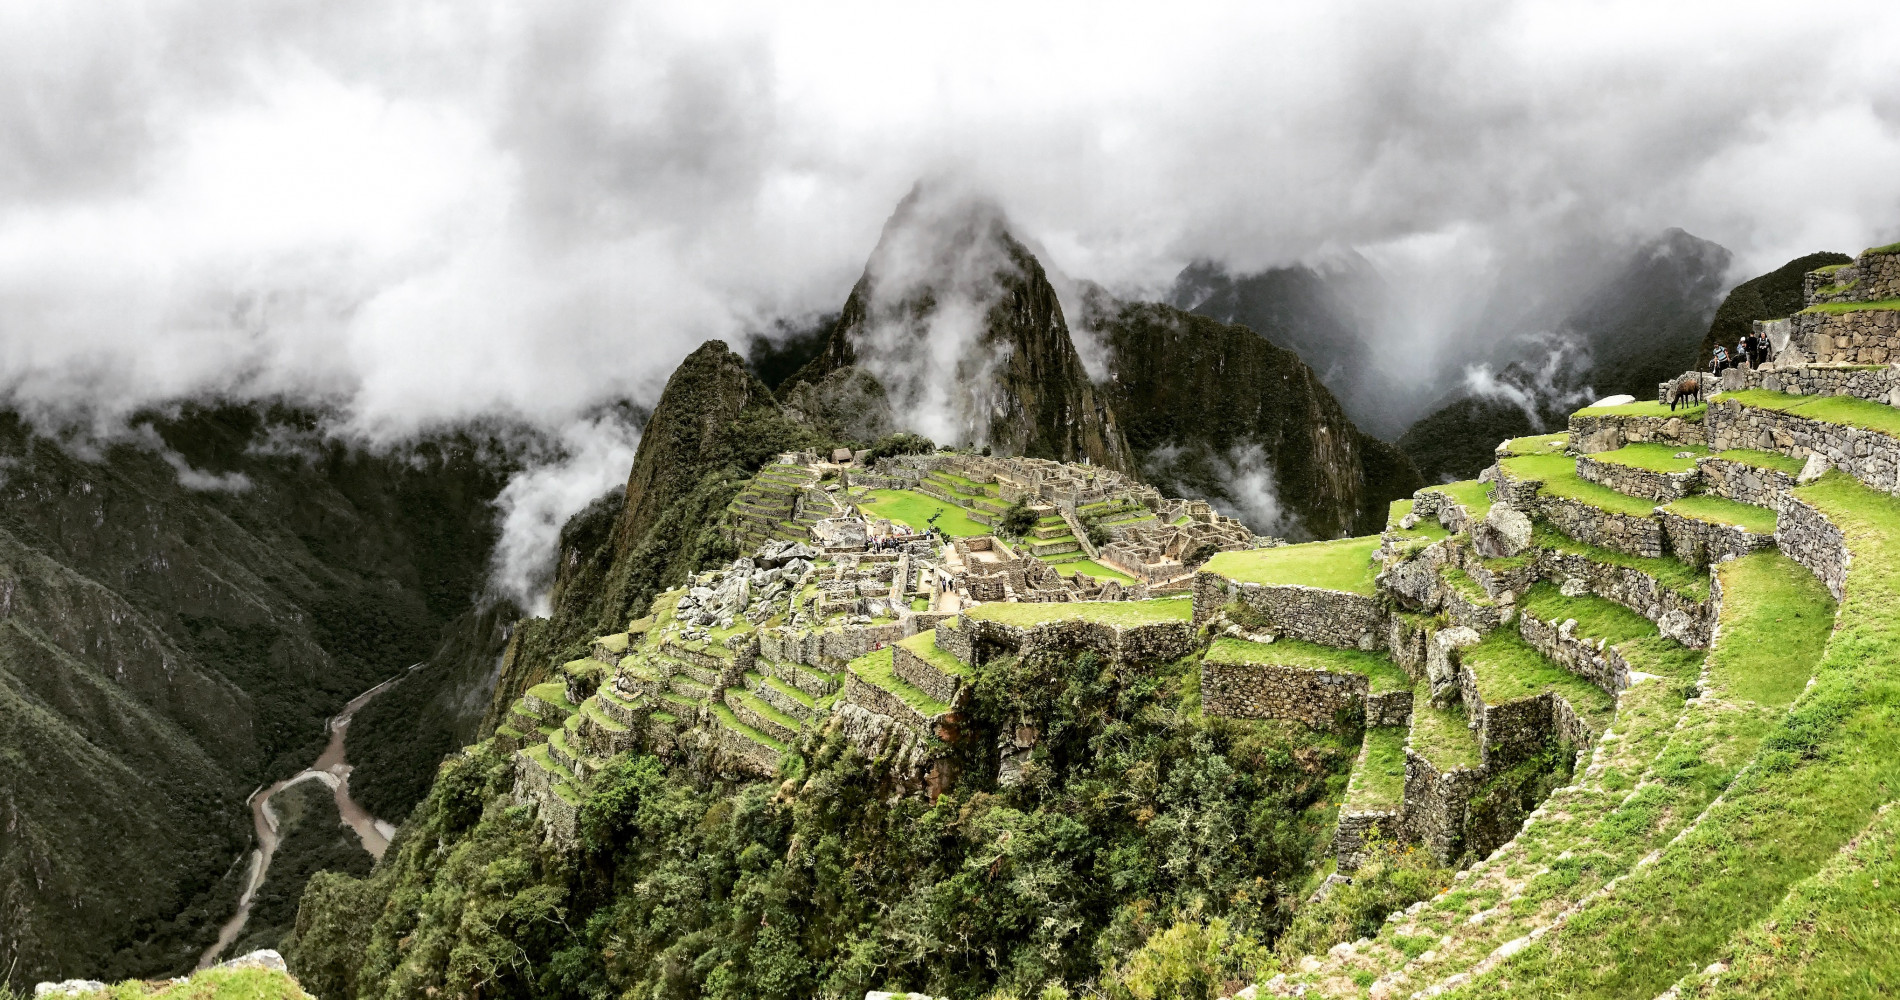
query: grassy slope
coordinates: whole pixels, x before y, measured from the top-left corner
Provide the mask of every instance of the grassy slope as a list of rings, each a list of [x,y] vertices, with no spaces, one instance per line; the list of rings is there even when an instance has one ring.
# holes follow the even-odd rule
[[[906,490],[874,490],[870,491],[875,501],[861,505],[866,513],[899,522],[920,530],[929,526],[931,516],[938,515],[935,526],[953,537],[971,537],[991,534],[993,529],[970,519],[964,509],[922,493]]]
[[[1700,421],[1706,413],[1706,404],[1684,404],[1673,410],[1668,405],[1652,399],[1613,406],[1587,407],[1574,412],[1573,416],[1602,416],[1679,417],[1691,423]]]
[[[1355,673],[1367,677],[1373,694],[1409,689],[1414,685],[1411,678],[1385,656],[1354,650],[1337,649],[1295,639],[1280,639],[1272,643],[1259,643],[1221,636],[1212,642],[1205,657],[1206,661],[1232,663],[1259,663],[1341,673]]]
[[[1589,456],[1593,460],[1618,464],[1664,473],[1685,472],[1695,468],[1695,458],[1708,454],[1706,447],[1652,443],[1635,443],[1610,451],[1596,453]],[[1685,452],[1690,456],[1685,458],[1676,457]]]
[[[1737,400],[1751,407],[1773,410],[1818,421],[1900,435],[1900,410],[1884,404],[1847,396],[1797,396],[1763,390],[1747,390],[1738,393],[1726,394],[1724,398]]]
[[[1716,524],[1735,525],[1755,534],[1772,535],[1776,526],[1776,515],[1774,511],[1715,496],[1703,494],[1684,497],[1665,505],[1664,510],[1692,519]]]
[[[1639,871],[1558,931],[1526,949],[1457,995],[1507,996],[1652,997],[1713,959],[1731,935],[1760,921],[1794,888],[1823,868],[1900,785],[1900,600],[1900,501],[1866,489],[1845,475],[1833,474],[1799,492],[1842,528],[1855,555],[1839,620],[1820,664],[1815,684],[1762,739],[1760,753],[1698,825],[1666,848],[1655,863]],[[1856,995],[1857,969],[1843,964],[1816,971],[1844,990],[1830,995]],[[1891,913],[1865,909],[1845,919],[1870,934],[1892,926]]]
[[[1365,729],[1363,758],[1356,764],[1345,807],[1353,810],[1368,811],[1398,808],[1403,798],[1405,756],[1404,749],[1408,734],[1408,726],[1382,726]]]
[[[1369,595],[1375,595],[1374,578],[1377,570],[1370,557],[1380,544],[1378,536],[1363,537],[1237,552],[1225,552],[1215,555],[1202,569],[1236,581],[1269,584],[1296,584]]]
[[[1125,626],[1169,622],[1184,622],[1192,619],[1192,600],[1185,598],[1162,598],[1143,601],[1013,603],[986,603],[964,612],[965,617],[1024,626],[1071,620],[1089,621]]]
[[[1638,517],[1651,516],[1656,504],[1649,499],[1633,497],[1579,477],[1576,471],[1576,460],[1565,455],[1534,455],[1504,458],[1499,464],[1514,479],[1542,481],[1545,494],[1575,500],[1602,510]]]

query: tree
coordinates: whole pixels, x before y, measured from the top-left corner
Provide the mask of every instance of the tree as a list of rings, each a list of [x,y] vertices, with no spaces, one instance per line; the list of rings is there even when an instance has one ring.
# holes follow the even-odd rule
[[[1030,508],[1027,500],[1019,500],[1004,512],[1000,524],[1004,534],[1019,538],[1028,535],[1037,524],[1038,517]]]

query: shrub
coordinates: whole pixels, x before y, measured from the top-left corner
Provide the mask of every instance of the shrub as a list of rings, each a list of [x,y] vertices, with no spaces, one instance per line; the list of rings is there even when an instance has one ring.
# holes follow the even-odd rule
[[[1037,515],[1032,511],[1025,500],[1019,500],[1004,512],[1001,521],[1001,526],[1005,534],[1017,537],[1025,536],[1033,530],[1038,520]]]
[[[1249,935],[1234,930],[1225,919],[1217,917],[1203,923],[1192,914],[1152,937],[1104,977],[1108,995],[1116,1000],[1206,1000],[1240,989],[1251,977],[1267,950]]]
[[[1217,543],[1209,541],[1201,543],[1188,553],[1184,561],[1185,565],[1192,566],[1197,565],[1206,561],[1222,550]]]
[[[1275,947],[1282,961],[1290,963],[1305,955],[1321,955],[1334,945],[1376,935],[1388,914],[1434,895],[1451,884],[1452,869],[1439,866],[1427,850],[1377,839],[1369,843],[1367,859],[1352,876],[1351,884],[1337,884],[1324,898],[1301,909]]]
[[[870,465],[880,458],[909,454],[929,454],[936,451],[936,445],[927,437],[907,432],[900,432],[883,437],[868,450],[866,464]]]

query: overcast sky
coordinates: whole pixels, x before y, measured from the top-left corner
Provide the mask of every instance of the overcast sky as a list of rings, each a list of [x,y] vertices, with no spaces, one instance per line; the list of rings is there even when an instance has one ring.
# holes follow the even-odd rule
[[[1900,236],[1900,4],[1390,3],[757,5],[253,0],[130,3],[3,0],[0,22],[0,387],[25,407],[120,406],[193,392],[318,394],[343,404],[361,429],[382,434],[502,408],[557,427],[588,404],[622,395],[649,402],[679,356],[708,336],[735,341],[774,316],[838,307],[896,201],[919,176],[952,175],[990,191],[1062,270],[1130,292],[1162,288],[1187,259],[1209,255],[1249,269],[1352,246],[1389,265],[1431,268],[1441,254],[1483,262],[1562,235],[1637,236],[1676,225],[1733,249],[1739,279],[1816,248],[1851,250]]]

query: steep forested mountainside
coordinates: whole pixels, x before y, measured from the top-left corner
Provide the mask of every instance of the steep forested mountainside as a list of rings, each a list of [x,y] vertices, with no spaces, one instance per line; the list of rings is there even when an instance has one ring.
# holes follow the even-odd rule
[[[1390,500],[1408,496],[1422,484],[1408,460],[1393,447],[1358,430],[1314,372],[1292,352],[1276,347],[1249,330],[1159,304],[1115,302],[1095,293],[1089,297],[1087,324],[1107,340],[1110,374],[1101,391],[1120,418],[1143,475],[1168,495],[1206,497],[1253,523],[1257,531],[1323,538],[1373,531],[1383,524]]]
[[[1676,228],[1636,248],[1627,261],[1548,332],[1526,330],[1527,336],[1505,341],[1487,369],[1488,378],[1468,382],[1403,434],[1397,443],[1430,482],[1468,478],[1491,462],[1491,449],[1502,440],[1557,428],[1568,413],[1593,398],[1621,394],[1653,399],[1657,383],[1692,367],[1716,309],[1731,257],[1726,249]]]
[[[1826,266],[1852,263],[1853,258],[1844,253],[1821,251],[1797,258],[1772,271],[1743,282],[1731,290],[1717,309],[1699,348],[1696,367],[1705,367],[1712,360],[1714,348],[1719,344],[1732,353],[1736,344],[1750,333],[1754,321],[1788,317],[1805,306],[1803,281],[1806,273]]]
[[[1126,444],[1112,412],[1098,396],[1073,342],[1057,295],[1037,258],[1010,233],[999,211],[983,202],[951,200],[947,205],[920,189],[907,196],[890,218],[825,347],[792,381],[814,383],[847,366],[862,367],[885,386],[892,408],[907,415],[932,414],[936,423],[912,427],[949,445],[988,446],[1002,454],[1081,461],[1125,471],[1129,466]]]
[[[1316,376],[1360,423],[1388,436],[1401,430],[1403,425],[1384,427],[1374,423],[1388,408],[1382,398],[1388,387],[1370,362],[1375,353],[1366,328],[1367,305],[1383,292],[1382,282],[1369,263],[1355,254],[1325,267],[1297,265],[1235,275],[1214,261],[1191,262],[1177,277],[1166,301],[1171,306],[1225,323],[1246,327],[1277,346],[1292,352],[1314,369]]]
[[[432,655],[445,626],[466,612],[482,583],[497,527],[490,505],[513,465],[487,433],[443,434],[388,454],[366,452],[324,437],[317,415],[280,408],[189,407],[145,422],[144,438],[84,454],[35,435],[12,414],[0,418],[0,757],[0,954],[16,982],[61,977],[150,975],[187,968],[236,901],[250,839],[249,791],[308,765],[324,742],[324,720],[354,695]],[[360,751],[407,735],[390,725],[357,733]],[[372,765],[360,777],[372,786],[381,776]]]

